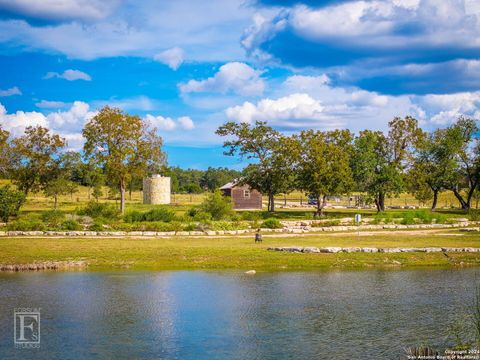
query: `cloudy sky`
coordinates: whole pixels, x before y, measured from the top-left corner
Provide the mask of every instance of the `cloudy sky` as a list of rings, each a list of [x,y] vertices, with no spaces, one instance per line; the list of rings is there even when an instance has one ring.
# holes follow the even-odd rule
[[[383,129],[394,116],[413,115],[426,130],[448,125],[461,114],[480,119],[480,0],[385,0],[359,1],[337,0],[161,0],[0,0],[0,124],[15,135],[21,134],[25,126],[40,124],[67,138],[71,149],[81,149],[82,143],[80,132],[85,122],[102,106],[108,104],[143,117],[158,128],[165,141],[170,164],[198,168],[213,166],[241,166],[237,161],[222,155],[221,139],[214,134],[215,129],[227,120],[250,122],[260,119],[287,133],[309,128]]]

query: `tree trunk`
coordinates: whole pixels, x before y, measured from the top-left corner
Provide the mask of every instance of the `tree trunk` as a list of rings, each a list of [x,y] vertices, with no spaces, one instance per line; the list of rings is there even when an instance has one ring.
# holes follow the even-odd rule
[[[268,211],[270,212],[274,212],[275,210],[274,196],[273,194],[269,194],[268,197],[269,198],[268,203],[269,203],[268,206]]]
[[[469,204],[463,199],[462,195],[458,192],[457,188],[455,188],[452,190],[455,196],[459,202],[461,206],[461,208],[465,210],[469,209]]]
[[[323,216],[323,210],[326,205],[326,195],[322,195],[324,196],[318,196],[317,199],[317,216],[319,217]]]
[[[431,208],[431,211],[434,212],[436,211],[436,209],[438,198],[438,190],[433,190],[433,200]]]
[[[125,212],[125,183],[123,179],[120,182],[120,208],[121,214],[124,214]]]
[[[384,212],[385,210],[385,195],[383,192],[379,192],[381,193],[378,193],[378,197],[375,199],[375,203],[377,208],[377,212]]]
[[[91,197],[92,187],[89,187],[88,190],[88,199],[90,202]]]
[[[57,210],[57,204],[58,200],[57,202],[58,198],[57,200],[57,195],[55,195],[54,198],[54,210]]]

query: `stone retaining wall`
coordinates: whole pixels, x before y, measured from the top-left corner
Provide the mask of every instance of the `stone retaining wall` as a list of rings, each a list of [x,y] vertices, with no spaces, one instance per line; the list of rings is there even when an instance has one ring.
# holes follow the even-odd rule
[[[299,253],[337,253],[342,252],[351,253],[355,252],[374,253],[391,253],[414,252],[422,252],[426,253],[439,252],[480,252],[480,248],[464,247],[466,248],[438,247],[414,248],[383,248],[361,247],[325,247],[323,248],[311,247],[291,246],[289,247],[271,247],[266,250],[273,251],[281,251]]]
[[[159,232],[151,231],[133,231],[129,232],[119,231],[105,231],[101,232],[89,231],[0,231],[0,237],[10,237],[23,236],[34,237],[57,236],[89,237],[104,236],[115,237],[132,236],[136,237],[143,236],[149,237],[162,236],[195,236],[206,235],[210,236],[219,235],[238,235],[251,233],[255,233],[257,229],[241,229],[239,230],[218,230],[196,231]],[[479,227],[466,227],[478,224],[480,222],[463,222],[454,224],[430,224],[408,225],[397,225],[393,224],[379,225],[343,226],[317,227],[299,229],[286,227],[281,229],[270,229],[264,228],[260,229],[261,233],[282,233],[299,234],[323,232],[340,232],[391,229],[389,230],[436,229],[444,229],[459,228],[459,230],[468,232],[475,231],[480,231]]]

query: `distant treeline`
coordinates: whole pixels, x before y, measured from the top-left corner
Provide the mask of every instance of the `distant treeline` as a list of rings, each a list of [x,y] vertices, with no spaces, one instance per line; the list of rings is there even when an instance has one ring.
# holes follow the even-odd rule
[[[353,133],[347,129],[326,131],[306,130],[288,135],[279,132],[261,121],[250,124],[239,122],[229,122],[219,127],[216,133],[227,139],[224,143],[225,155],[236,156],[252,162],[241,172],[224,168],[210,168],[205,171],[166,166],[166,154],[162,151],[163,141],[156,130],[138,116],[127,114],[116,108],[105,107],[86,123],[82,132],[84,143],[83,152],[66,152],[66,139],[40,126],[26,128],[24,135],[15,137],[0,127],[0,177],[9,177],[25,196],[30,192],[42,192],[54,198],[56,204],[59,194],[75,194],[79,184],[89,187],[91,196],[97,199],[102,196],[103,186],[109,186],[109,196],[120,196],[120,209],[124,213],[126,193],[141,189],[143,177],[154,174],[161,174],[172,178],[172,191],[176,193],[199,193],[206,190],[214,190],[235,178],[268,196],[268,211],[275,211],[274,195],[299,190],[317,199],[317,212],[321,214],[328,196],[362,192],[366,203],[374,203],[380,212],[385,210],[385,198],[408,191],[424,203],[431,201],[431,208],[435,211],[439,192],[452,191],[462,209],[470,209],[473,198],[478,196],[480,184],[480,145],[477,121],[462,117],[448,127],[428,132],[420,128],[417,120],[409,116],[390,120],[387,132],[367,130]]]

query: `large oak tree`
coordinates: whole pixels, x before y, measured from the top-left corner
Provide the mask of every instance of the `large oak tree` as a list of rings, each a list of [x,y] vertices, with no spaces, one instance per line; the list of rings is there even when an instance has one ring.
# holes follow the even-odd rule
[[[268,211],[273,212],[275,209],[274,196],[278,194],[290,191],[293,187],[292,152],[295,148],[293,140],[284,136],[269,126],[264,122],[258,121],[252,126],[246,123],[229,122],[220,127],[216,132],[218,135],[228,137],[224,144],[226,149],[225,154],[229,156],[239,155],[242,158],[250,159],[254,162],[246,167],[241,178],[241,182],[249,185],[262,193],[267,195],[268,199]]]
[[[125,210],[125,192],[127,184],[133,177],[146,175],[149,169],[158,169],[164,165],[166,158],[161,148],[163,140],[157,134],[155,129],[150,129],[147,124],[140,117],[127,114],[118,109],[105,106],[84,126],[83,135],[85,139],[84,152],[88,161],[93,161],[105,170],[108,181],[116,186],[120,194],[120,209],[123,214]]]
[[[61,151],[66,145],[66,140],[56,134],[53,134],[46,128],[38,126],[36,127],[27,127],[23,136],[16,138],[12,140],[12,150],[14,161],[12,177],[18,189],[27,195],[30,192],[36,192],[44,189],[52,179],[51,174],[58,166],[58,160]]]
[[[340,130],[325,132],[309,130],[310,131],[303,131],[296,137],[298,150],[295,170],[298,188],[315,197],[317,201],[317,215],[322,215],[322,211],[326,204],[326,200],[327,196],[336,195],[347,193],[353,189],[354,183],[352,173],[350,166],[350,160],[353,135],[347,130]]]

